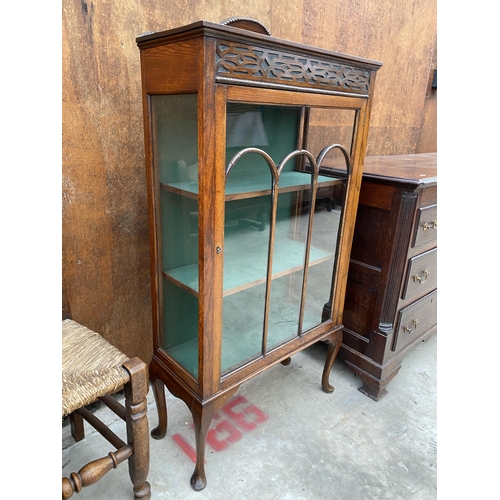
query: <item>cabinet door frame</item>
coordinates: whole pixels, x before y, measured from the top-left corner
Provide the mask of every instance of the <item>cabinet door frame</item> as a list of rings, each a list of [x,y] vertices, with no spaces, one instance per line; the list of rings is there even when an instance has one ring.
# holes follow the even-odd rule
[[[217,257],[211,271],[214,279],[204,288],[203,297],[211,297],[211,302],[205,302],[214,312],[209,330],[208,324],[200,325],[205,331],[202,350],[204,359],[211,355],[212,393],[227,389],[248,379],[255,373],[290,356],[326,336],[341,325],[349,259],[362,172],[362,161],[366,150],[367,114],[369,99],[362,97],[354,97],[251,87],[221,84],[216,84],[214,97],[215,123],[213,136],[214,146],[213,163],[209,162],[213,169],[214,183],[217,189],[207,194],[211,213],[199,217],[211,217],[215,221],[213,237],[209,240],[199,239],[199,245],[205,247],[203,253],[213,252]],[[260,357],[221,377],[223,277],[223,251],[217,254],[217,248],[223,248],[224,237],[225,143],[227,102],[236,102],[252,104],[354,110],[356,115],[353,133],[353,146],[351,152],[351,170],[345,198],[345,207],[342,211],[333,280],[330,319],[318,325],[305,334],[286,343],[264,357]],[[202,329],[199,338],[203,337]],[[200,371],[202,361],[200,356]]]

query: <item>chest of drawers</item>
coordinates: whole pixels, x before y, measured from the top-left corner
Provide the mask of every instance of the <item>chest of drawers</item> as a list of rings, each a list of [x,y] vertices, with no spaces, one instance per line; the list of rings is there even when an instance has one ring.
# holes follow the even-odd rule
[[[399,371],[404,357],[413,347],[437,331],[437,153],[420,154],[377,157],[366,157],[355,227],[349,270],[344,313],[343,342],[340,355],[363,382],[360,391],[377,401],[387,394],[386,386]]]

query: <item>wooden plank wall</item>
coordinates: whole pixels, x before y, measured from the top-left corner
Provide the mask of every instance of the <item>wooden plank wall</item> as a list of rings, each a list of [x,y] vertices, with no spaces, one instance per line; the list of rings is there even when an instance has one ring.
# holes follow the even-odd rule
[[[148,235],[145,183],[139,53],[134,39],[143,32],[168,29],[203,19],[214,23],[238,15],[256,19],[264,23],[274,36],[381,61],[385,64],[378,74],[368,149],[370,155],[404,154],[416,152],[422,124],[433,128],[432,118],[425,120],[427,88],[436,45],[436,0],[290,0],[249,0],[242,2],[231,0],[175,0],[160,2],[153,0],[117,0],[111,1],[63,0],[62,44],[63,66],[62,84],[63,100],[62,184],[63,188],[63,273],[74,319],[98,331],[130,356],[136,355],[149,362],[152,350]],[[420,153],[428,145],[433,141],[420,141]]]
[[[425,97],[425,102],[422,114],[422,119],[419,132],[419,137],[415,152],[416,153],[420,153],[433,152],[437,151],[437,87],[433,89],[432,85],[434,78],[434,74],[437,69],[437,46],[435,45],[433,58]]]

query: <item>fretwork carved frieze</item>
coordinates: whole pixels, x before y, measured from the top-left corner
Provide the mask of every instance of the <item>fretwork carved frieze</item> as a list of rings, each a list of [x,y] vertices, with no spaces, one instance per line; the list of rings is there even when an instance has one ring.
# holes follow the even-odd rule
[[[368,94],[370,82],[370,71],[322,59],[266,48],[228,42],[229,43],[217,43],[216,78],[220,80],[243,80],[256,83],[261,82],[267,82],[279,86],[289,86],[313,88],[328,92],[351,92],[357,94]]]

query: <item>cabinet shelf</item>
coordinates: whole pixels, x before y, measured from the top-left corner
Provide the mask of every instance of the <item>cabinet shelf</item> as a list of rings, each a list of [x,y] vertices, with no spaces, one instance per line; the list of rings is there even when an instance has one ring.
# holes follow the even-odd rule
[[[225,258],[223,296],[227,296],[266,282],[268,245],[266,244],[227,254]],[[275,241],[273,268],[273,279],[301,270],[304,262],[304,244],[291,239],[284,239]],[[162,272],[165,278],[183,289],[196,296],[198,295],[198,263],[172,269]],[[315,265],[333,259],[334,254],[319,248],[311,246],[310,251],[309,265]],[[262,262],[261,266],[254,265],[257,262]]]
[[[225,201],[244,199],[261,196],[270,195],[271,191],[270,187],[271,179],[270,175],[240,176],[229,176],[226,183]],[[310,188],[310,174],[306,172],[292,171],[281,172],[279,183],[279,192],[290,192],[303,190]],[[161,183],[161,189],[195,199],[198,197],[198,183],[190,181],[181,181],[183,182]],[[340,184],[345,180],[339,177],[329,177],[321,175],[318,178],[318,187],[326,187]]]
[[[246,324],[247,328],[235,330],[230,327],[230,317],[227,325],[223,325],[223,349],[221,355],[221,374],[224,375],[237,367],[242,366],[251,361],[262,357],[262,318],[254,314]],[[267,341],[267,352],[271,351],[280,345],[295,338],[298,318],[296,305],[282,301],[279,313],[273,315],[269,327],[270,331]],[[169,346],[166,350],[171,357],[179,362],[184,366],[196,377],[198,376],[198,361],[197,338],[195,338],[174,346]],[[321,312],[316,317],[307,311],[303,322],[309,325],[315,325]],[[283,323],[291,323],[293,327],[283,328]],[[247,354],[242,358],[242,352]]]

